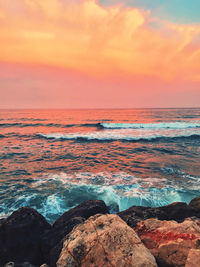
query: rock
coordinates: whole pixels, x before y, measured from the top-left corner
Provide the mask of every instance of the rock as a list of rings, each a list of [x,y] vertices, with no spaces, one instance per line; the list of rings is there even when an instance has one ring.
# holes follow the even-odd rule
[[[176,202],[169,205],[161,207],[155,208],[156,212],[158,215],[158,219],[161,220],[174,220],[178,222],[183,222],[186,218],[191,217],[196,215],[191,208],[186,203],[182,202]]]
[[[57,262],[57,267],[89,267],[101,266],[108,267],[112,266],[119,267],[153,267],[157,265],[153,256],[144,246],[133,229],[128,226],[118,215],[98,215],[88,218],[88,220],[74,228],[72,232],[68,235],[66,240],[63,245],[63,249]]]
[[[118,214],[130,227],[134,228],[137,224],[138,222],[151,218],[156,218],[160,220],[174,220],[178,222],[182,222],[185,218],[195,216],[196,214],[192,208],[185,203],[181,202],[176,202],[169,205],[161,207],[155,208],[146,207],[134,206],[126,210],[119,213]]]
[[[195,218],[187,218],[183,223],[178,223],[174,221],[162,221],[155,219],[149,219],[138,223],[135,229],[139,236],[142,241],[155,257],[159,266],[164,267],[181,267],[185,266],[185,265],[190,249],[196,249],[200,248],[200,220]]]
[[[198,249],[191,249],[189,252],[186,263],[185,267],[195,267],[200,266],[200,249],[196,250]]]
[[[30,264],[32,263],[27,262],[23,262],[25,263],[18,265],[14,265],[17,267],[35,267],[37,266]]]
[[[83,222],[91,216],[98,214],[105,214],[110,212],[104,202],[100,200],[89,200],[84,202],[72,209],[66,212],[53,224],[53,228],[42,236],[42,241],[41,245],[43,253],[45,256],[45,261],[51,266],[55,266],[62,248],[63,243],[62,239],[69,233],[70,233],[75,226]]]
[[[5,220],[5,218],[1,218],[3,219],[0,219],[0,228],[1,226]]]
[[[9,262],[9,264],[8,262],[5,266],[4,264],[4,267],[36,267],[38,266],[32,265],[32,264],[28,262],[20,263]]]
[[[3,266],[5,267],[14,267],[15,266],[14,262],[8,262],[8,263]]]
[[[8,261],[13,261],[16,267],[18,263],[23,263],[26,261],[32,264],[39,265],[44,262],[40,249],[41,234],[52,227],[48,223],[43,216],[33,209],[27,207],[23,207],[14,212],[6,219],[3,222],[0,226],[0,266],[4,266]]]
[[[197,197],[191,200],[191,203],[190,201],[189,205],[196,214],[196,216],[200,218],[200,196]]]
[[[39,267],[50,267],[46,264],[43,264]]]
[[[81,217],[87,219],[91,216],[95,215],[96,214],[105,214],[109,213],[109,211],[107,207],[104,202],[105,201],[99,200],[90,200],[82,202],[80,205],[79,205],[72,209],[66,212],[60,217],[59,217],[53,225],[54,228],[63,227],[63,225],[66,225],[66,222],[72,218],[79,217]]]

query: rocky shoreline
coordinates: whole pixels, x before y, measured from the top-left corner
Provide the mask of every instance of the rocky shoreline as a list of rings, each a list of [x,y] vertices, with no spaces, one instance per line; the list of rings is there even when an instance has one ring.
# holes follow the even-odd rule
[[[96,267],[105,266],[128,267],[126,266],[143,267],[152,267],[156,266],[161,267],[196,267],[200,266],[200,196],[191,201],[188,205],[182,202],[173,203],[167,206],[154,208],[134,206],[117,214],[109,214],[109,210],[103,201],[97,200],[89,200],[66,212],[51,225],[47,222],[45,218],[34,209],[26,207],[21,208],[14,212],[7,218],[0,220],[0,267],[36,267],[40,266],[59,267],[76,267],[80,266],[87,267],[91,266]]]

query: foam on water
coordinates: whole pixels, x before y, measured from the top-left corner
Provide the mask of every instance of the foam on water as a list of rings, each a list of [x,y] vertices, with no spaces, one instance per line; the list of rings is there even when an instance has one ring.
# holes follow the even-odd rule
[[[134,129],[136,130],[129,129],[123,130],[125,129],[120,129],[100,131],[96,131],[84,133],[79,132],[73,133],[51,133],[45,134],[39,133],[38,136],[41,137],[49,139],[68,140],[83,140],[90,141],[94,140],[103,141],[111,141],[120,140],[131,141],[148,140],[152,140],[162,138],[181,138],[196,137],[200,137],[200,129],[194,129],[196,128],[192,129],[180,129],[176,130],[170,129],[159,130],[143,129]]]
[[[61,215],[66,211],[86,200],[91,199],[96,199],[103,200],[110,208],[112,213],[124,210],[134,205],[157,207],[169,204],[176,201],[181,201],[188,202],[194,197],[198,195],[200,188],[200,177],[189,177],[185,174],[185,178],[177,180],[171,180],[155,178],[140,178],[130,174],[121,172],[117,173],[79,173],[69,174],[65,173],[53,174],[44,173],[40,179],[22,180],[14,184],[6,184],[2,190],[2,195],[10,191],[10,199],[8,198],[2,203],[0,203],[0,214],[2,217],[9,212],[9,213],[23,206],[27,206],[35,208],[42,214],[52,223]]]
[[[196,128],[200,128],[200,123],[199,121],[187,122],[181,122],[177,121],[179,122],[171,122],[153,123],[100,123],[100,124],[103,128],[112,129],[130,129],[128,128],[136,129],[140,128],[149,129],[179,129]]]

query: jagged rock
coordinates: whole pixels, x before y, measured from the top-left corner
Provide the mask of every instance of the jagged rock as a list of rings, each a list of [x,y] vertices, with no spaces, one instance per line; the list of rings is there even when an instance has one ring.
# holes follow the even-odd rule
[[[196,250],[198,249],[191,249],[189,252],[186,263],[185,267],[196,267],[200,266],[200,249]]]
[[[142,241],[155,257],[159,267],[181,267],[185,266],[185,265],[190,249],[196,249],[200,248],[200,220],[196,218],[187,218],[183,223],[178,223],[174,221],[162,221],[155,219],[149,219],[138,223],[135,229]]]
[[[69,233],[70,233],[76,225],[81,223],[90,217],[96,214],[105,214],[110,212],[104,202],[100,200],[89,200],[84,202],[72,209],[66,212],[60,217],[57,220],[53,225],[53,228],[42,236],[42,245],[41,243],[43,253],[45,256],[45,261],[51,265],[49,266],[55,266],[62,248],[63,243],[62,239]]]
[[[191,200],[191,203],[190,201],[189,205],[196,214],[196,216],[200,217],[200,196],[197,197]]]
[[[3,222],[0,226],[0,266],[4,266],[8,261],[13,261],[16,267],[18,263],[23,263],[26,261],[32,264],[39,265],[44,262],[40,249],[41,234],[47,230],[51,228],[43,216],[33,209],[27,207],[23,207],[14,212],[6,219]]]
[[[103,266],[108,267],[112,266],[119,267],[156,267],[157,265],[153,256],[144,246],[133,229],[128,226],[118,215],[95,215],[76,227],[68,236],[63,245],[63,248],[57,263],[57,267],[86,267]]]
[[[119,213],[118,214],[130,227],[134,228],[137,224],[138,222],[151,218],[156,218],[160,220],[174,220],[178,222],[182,222],[186,218],[190,217],[195,216],[197,215],[195,211],[189,206],[186,203],[182,202],[176,202],[169,205],[161,207],[155,208],[146,207],[138,206],[134,206],[126,210]]]

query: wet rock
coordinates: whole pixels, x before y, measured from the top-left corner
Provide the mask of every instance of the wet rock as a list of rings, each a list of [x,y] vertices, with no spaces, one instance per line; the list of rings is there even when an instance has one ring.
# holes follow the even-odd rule
[[[98,215],[88,218],[88,220],[74,228],[67,238],[63,245],[63,248],[57,263],[57,267],[86,267],[103,266],[108,267],[112,266],[129,267],[133,266],[136,267],[153,267],[157,265],[153,256],[144,246],[133,229],[128,226],[118,215]]]
[[[161,207],[155,208],[146,207],[138,206],[134,206],[126,210],[119,213],[118,214],[129,226],[134,228],[137,224],[138,222],[151,218],[156,218],[160,220],[174,220],[178,222],[183,222],[185,218],[191,217],[196,215],[195,211],[189,206],[186,203],[182,202],[176,202],[169,205]]]
[[[105,214],[109,213],[109,211],[107,207],[104,202],[105,201],[99,200],[87,200],[89,201],[85,201],[79,205],[72,209],[66,212],[60,217],[59,217],[53,225],[54,228],[63,227],[69,219],[77,217],[81,217],[87,219],[91,216],[95,215],[96,214]]]
[[[100,200],[89,200],[82,203],[76,207],[66,212],[53,224],[53,228],[42,236],[42,241],[41,245],[43,253],[45,256],[45,261],[51,266],[55,266],[62,248],[63,242],[63,238],[69,233],[70,233],[75,226],[83,222],[91,216],[98,214],[105,214],[110,212],[104,202]]]
[[[187,218],[184,222],[180,223],[173,221],[162,221],[155,219],[149,219],[138,223],[135,229],[139,236],[142,241],[155,257],[159,267],[181,267],[185,266],[185,265],[190,249],[200,249],[200,220],[196,218]]]
[[[196,250],[198,249],[191,249],[189,252],[186,263],[185,267],[196,267],[200,266],[200,249]]]
[[[189,205],[196,214],[196,217],[197,215],[200,219],[200,196],[197,197],[191,200],[191,203],[190,201]]]
[[[51,228],[43,216],[33,209],[27,207],[23,207],[14,212],[6,219],[3,222],[0,226],[0,266],[4,266],[7,262],[11,261],[15,263],[15,267],[19,263],[29,262],[34,265],[39,265],[44,262],[40,249],[41,235],[47,230]]]

